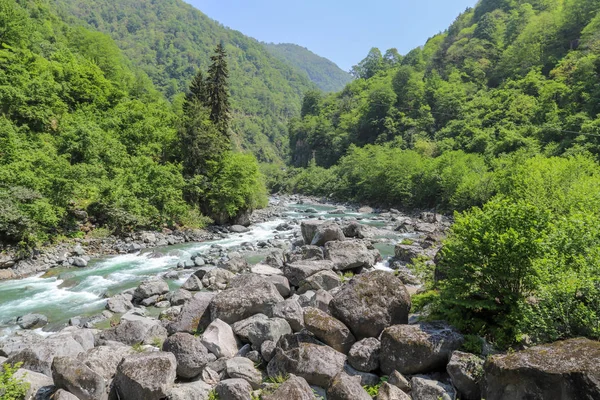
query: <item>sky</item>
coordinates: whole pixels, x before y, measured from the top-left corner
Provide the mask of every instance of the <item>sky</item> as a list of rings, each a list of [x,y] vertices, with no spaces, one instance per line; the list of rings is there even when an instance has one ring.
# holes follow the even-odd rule
[[[213,19],[231,28],[264,42],[297,44],[333,61],[346,71],[363,59],[372,47],[378,47],[382,52],[395,46],[402,55],[425,43],[428,38],[446,29],[463,10],[476,4],[477,0],[298,0],[294,1],[278,0],[185,0]]]

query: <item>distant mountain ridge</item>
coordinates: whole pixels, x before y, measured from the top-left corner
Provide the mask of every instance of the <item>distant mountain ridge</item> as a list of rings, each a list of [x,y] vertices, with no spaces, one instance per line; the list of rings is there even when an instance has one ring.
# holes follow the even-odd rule
[[[266,49],[273,55],[296,68],[306,73],[310,80],[316,84],[320,89],[326,92],[333,92],[342,90],[354,78],[347,72],[338,67],[335,63],[328,59],[320,56],[312,52],[306,48],[295,44],[285,43],[263,43]]]

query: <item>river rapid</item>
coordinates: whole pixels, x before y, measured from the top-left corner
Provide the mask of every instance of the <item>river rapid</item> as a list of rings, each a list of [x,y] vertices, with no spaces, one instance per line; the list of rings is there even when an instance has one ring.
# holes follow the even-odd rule
[[[171,289],[181,286],[195,270],[176,268],[186,262],[188,266],[193,265],[192,256],[214,254],[217,249],[220,256],[235,252],[246,258],[250,264],[260,263],[273,250],[291,248],[291,242],[302,237],[300,233],[300,222],[304,219],[322,219],[353,220],[371,227],[374,234],[372,241],[383,257],[383,261],[377,264],[376,268],[388,269],[388,261],[394,252],[394,246],[404,239],[416,236],[410,233],[399,233],[394,231],[396,219],[373,213],[360,213],[355,209],[347,208],[343,214],[331,214],[339,206],[314,203],[308,205],[304,199],[300,205],[295,198],[286,199],[272,198],[270,207],[277,207],[276,217],[266,222],[254,224],[247,233],[230,233],[217,240],[148,249],[135,253],[94,259],[84,268],[55,268],[45,273],[19,280],[0,282],[0,337],[20,329],[16,324],[17,317],[32,313],[44,314],[48,319],[48,325],[36,331],[41,333],[60,330],[74,317],[89,317],[99,315],[105,310],[106,298],[137,286],[148,277],[161,276],[170,271],[176,271],[175,277],[167,280]],[[289,230],[276,230],[283,224],[289,225]],[[155,310],[156,315],[161,310]]]

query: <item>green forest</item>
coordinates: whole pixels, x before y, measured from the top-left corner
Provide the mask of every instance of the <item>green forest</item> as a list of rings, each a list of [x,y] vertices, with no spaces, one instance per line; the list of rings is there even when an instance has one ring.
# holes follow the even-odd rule
[[[482,0],[473,8],[465,10],[446,31],[429,39],[425,45],[400,56],[394,48],[384,53],[375,47],[352,71],[357,79],[337,93],[327,95],[311,90],[304,98],[301,116],[290,121],[289,130],[292,169],[270,171],[268,183],[273,190],[296,192],[404,209],[433,209],[445,213],[455,212],[455,222],[439,258],[437,271],[430,271],[430,292],[417,296],[416,303],[431,309],[434,317],[448,320],[464,331],[487,337],[501,347],[580,336],[600,338],[600,175],[600,13],[600,0],[542,0],[536,1]]]

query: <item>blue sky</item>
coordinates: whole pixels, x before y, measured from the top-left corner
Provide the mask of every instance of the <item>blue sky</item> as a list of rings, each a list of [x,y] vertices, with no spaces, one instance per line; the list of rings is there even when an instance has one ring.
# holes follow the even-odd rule
[[[379,47],[382,51],[395,46],[403,55],[413,48],[424,44],[427,39],[437,33],[446,29],[462,11],[475,5],[478,0],[344,0],[298,0],[294,1],[278,0],[185,0],[212,18],[227,26],[264,42],[293,43],[306,47],[312,51],[335,62],[344,70],[348,70],[366,56],[371,47]]]

